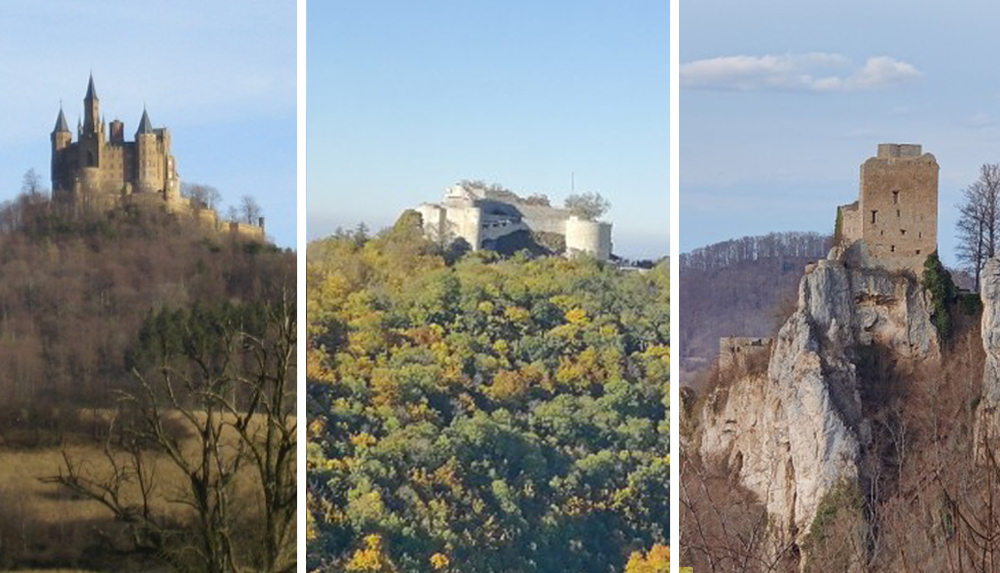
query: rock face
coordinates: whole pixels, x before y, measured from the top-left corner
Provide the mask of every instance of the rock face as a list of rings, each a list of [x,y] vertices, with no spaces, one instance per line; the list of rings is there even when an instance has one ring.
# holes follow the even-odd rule
[[[930,318],[930,307],[922,289],[914,278],[877,269],[852,269],[835,260],[823,260],[809,267],[800,284],[797,309],[778,332],[766,373],[751,373],[713,392],[702,412],[701,454],[705,460],[722,460],[743,485],[760,497],[779,528],[773,533],[801,542],[808,533],[822,499],[841,483],[861,480],[859,464],[863,449],[870,439],[870,430],[862,415],[860,383],[856,367],[858,349],[876,344],[890,352],[903,365],[914,365],[925,360],[939,360],[937,335]]]
[[[985,356],[981,398],[978,408],[975,430],[977,453],[977,458],[983,459],[982,447],[987,440],[995,446],[1000,428],[1000,376],[1000,258],[991,258],[986,263],[981,275],[981,299],[983,304],[981,328]]]

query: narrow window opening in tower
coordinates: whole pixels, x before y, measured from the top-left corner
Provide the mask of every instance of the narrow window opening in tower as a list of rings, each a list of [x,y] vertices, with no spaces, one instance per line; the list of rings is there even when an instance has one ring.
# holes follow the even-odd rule
[[[901,215],[900,210],[897,209],[897,217],[898,219]]]
[[[890,246],[890,251],[893,252],[895,252],[895,246],[893,245]]]
[[[874,224],[877,222],[877,210],[872,210],[871,213],[871,223]]]
[[[921,254],[921,250],[919,249],[916,250],[916,255],[920,255]]]
[[[904,235],[905,237],[906,232],[905,228],[900,230],[901,234],[902,235]]]
[[[918,238],[922,238],[922,232],[918,232]]]
[[[892,192],[893,198],[893,204],[898,204],[899,195],[899,191],[894,191]]]

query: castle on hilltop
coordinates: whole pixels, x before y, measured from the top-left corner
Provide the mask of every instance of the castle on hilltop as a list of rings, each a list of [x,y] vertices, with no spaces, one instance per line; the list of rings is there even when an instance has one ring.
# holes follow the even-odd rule
[[[145,108],[132,142],[125,139],[125,124],[117,118],[107,124],[101,114],[99,97],[91,74],[84,100],[83,120],[78,122],[75,142],[61,105],[51,137],[51,176],[53,200],[80,209],[109,209],[128,204],[144,207],[160,207],[170,213],[194,215],[207,227],[261,240],[265,238],[263,217],[253,224],[239,222],[221,222],[216,212],[190,198],[182,196],[175,158],[171,152],[171,133],[166,127],[154,128]]]
[[[860,167],[860,188],[858,201],[838,207],[836,237],[837,247],[845,254],[846,260],[866,267],[875,266],[893,270],[910,270],[920,277],[926,258],[936,250],[938,183],[939,166],[933,154],[922,152],[921,145],[887,143],[878,145],[877,155],[866,160]]]
[[[938,181],[939,165],[931,153],[923,153],[921,144],[878,144],[876,156],[868,158],[860,167],[859,199],[851,204],[839,206],[833,247],[828,258],[859,268],[882,268],[891,271],[910,271],[917,277],[922,276],[925,261],[936,249]],[[727,371],[763,361],[770,355],[774,342],[772,338],[724,337],[720,339],[717,365],[721,371]],[[826,261],[806,265],[807,276]]]
[[[518,250],[522,246],[545,243],[548,251],[566,255],[587,254],[601,260],[609,260],[612,255],[611,223],[586,219],[573,214],[571,210],[552,207],[544,197],[523,198],[510,191],[499,188],[460,183],[447,188],[441,203],[423,203],[415,209],[422,217],[426,236],[445,245],[462,239],[474,250]],[[513,245],[512,249],[504,249],[504,245]]]

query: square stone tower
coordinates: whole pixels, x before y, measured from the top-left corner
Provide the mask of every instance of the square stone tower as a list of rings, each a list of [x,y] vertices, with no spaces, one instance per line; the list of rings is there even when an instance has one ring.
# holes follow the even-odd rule
[[[858,203],[841,207],[842,237],[848,244],[860,239],[864,241],[865,264],[895,270],[909,270],[920,276],[927,256],[936,250],[938,181],[939,165],[931,153],[923,153],[920,145],[887,143],[878,145],[877,155],[866,160],[860,167],[860,189]]]

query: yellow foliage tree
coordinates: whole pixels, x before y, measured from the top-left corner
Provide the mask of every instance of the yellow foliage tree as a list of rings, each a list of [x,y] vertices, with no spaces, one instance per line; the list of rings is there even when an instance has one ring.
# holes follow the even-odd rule
[[[346,565],[346,570],[351,572],[372,573],[394,573],[396,570],[385,553],[382,542],[381,536],[377,534],[369,534],[364,539],[364,547],[357,549]]]
[[[669,573],[670,552],[669,546],[656,544],[645,554],[641,551],[636,551],[632,553],[626,566],[624,573]]]

